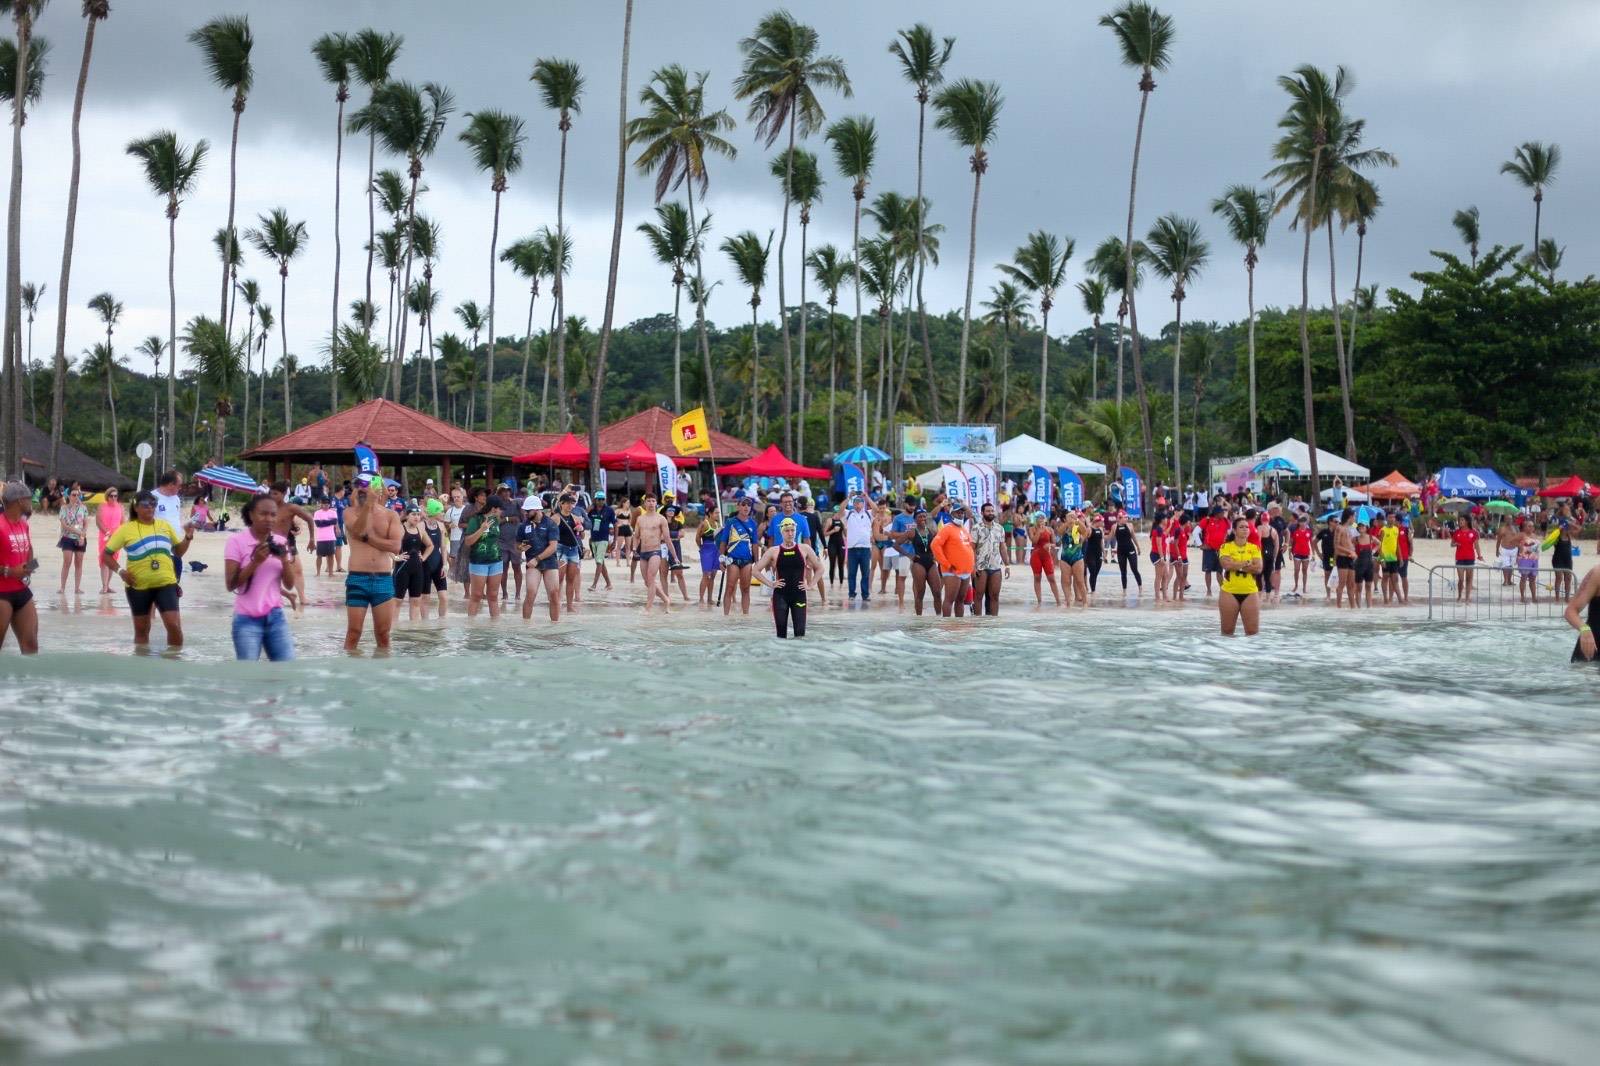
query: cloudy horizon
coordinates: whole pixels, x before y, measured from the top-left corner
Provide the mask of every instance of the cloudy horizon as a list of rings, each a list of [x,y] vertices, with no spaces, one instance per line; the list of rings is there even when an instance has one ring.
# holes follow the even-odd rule
[[[104,335],[86,302],[106,290],[125,303],[116,349],[127,354],[148,334],[167,335],[166,218],[124,145],[162,127],[212,146],[196,195],[184,203],[178,223],[178,330],[193,314],[215,315],[220,271],[210,236],[226,222],[230,98],[210,83],[188,32],[218,13],[249,13],[255,37],[255,83],[240,129],[237,222],[241,232],[275,206],[308,223],[309,247],[291,264],[285,316],[274,266],[247,249],[241,278],[255,278],[287,324],[288,348],[306,365],[320,363],[331,314],[335,102],[308,49],[320,33],[371,26],[406,37],[394,76],[449,85],[459,107],[427,168],[421,209],[442,223],[437,333],[461,330],[450,309],[468,298],[487,303],[492,193],[457,138],[466,112],[495,106],[525,118],[529,144],[503,202],[499,247],[554,221],[557,131],[527,77],[540,56],[576,58],[588,81],[569,147],[567,215],[576,251],[567,309],[598,327],[604,299],[614,187],[621,3],[561,12],[492,0],[477,0],[468,14],[410,0],[272,4],[191,0],[150,10],[119,4],[97,31],[83,121],[84,161],[66,343],[73,358]],[[1350,111],[1367,120],[1367,144],[1394,152],[1400,166],[1374,174],[1385,202],[1367,237],[1363,281],[1401,288],[1430,263],[1429,249],[1461,250],[1449,217],[1471,203],[1482,209],[1485,246],[1529,242],[1534,218],[1530,196],[1497,168],[1523,140],[1559,141],[1566,158],[1543,203],[1543,234],[1566,246],[1565,277],[1594,273],[1596,224],[1577,198],[1597,177],[1578,110],[1600,43],[1600,10],[1577,0],[1553,0],[1536,19],[1487,2],[1384,5],[1368,0],[1268,23],[1252,5],[1201,0],[1161,4],[1177,21],[1172,65],[1151,100],[1140,170],[1137,233],[1168,211],[1199,219],[1212,258],[1185,302],[1185,319],[1232,321],[1245,316],[1242,256],[1208,206],[1232,182],[1260,185],[1285,99],[1274,78],[1302,63],[1349,66],[1358,76]],[[886,49],[896,30],[919,20],[957,41],[948,76],[997,79],[1006,98],[980,205],[974,313],[1014,248],[1039,227],[1076,241],[1067,290],[1052,313],[1052,334],[1067,335],[1089,324],[1073,292],[1089,250],[1124,227],[1138,77],[1122,67],[1098,8],[1021,2],[978,16],[950,1],[862,6],[822,0],[791,6],[848,65],[855,96],[820,93],[829,118],[874,115],[881,139],[871,195],[915,189],[916,101]],[[737,325],[746,307],[717,244],[732,232],[778,228],[782,202],[764,150],[731,93],[739,42],[766,8],[709,0],[688,11],[636,2],[629,105],[657,67],[674,62],[711,73],[707,102],[735,115],[738,160],[713,163],[708,205],[716,226],[705,261],[714,321]],[[24,129],[23,279],[49,286],[34,332],[33,358],[47,361],[53,347],[72,99],[84,28],[77,5],[54,4],[38,23],[52,47],[44,93]],[[929,122],[925,184],[943,234],[943,266],[927,278],[930,311],[962,308],[972,178],[963,152]],[[670,272],[655,264],[635,226],[653,217],[653,179],[632,169],[631,154],[616,319],[618,325],[672,310]],[[340,304],[360,296],[365,281],[365,138],[345,138]],[[1280,218],[1264,248],[1256,284],[1257,307],[1299,304],[1299,247]],[[850,245],[852,201],[819,136],[806,146],[820,155],[827,184],[813,215],[809,244]],[[520,336],[527,317],[527,287],[501,266],[497,333]],[[1150,278],[1141,293],[1142,326],[1154,334],[1172,311],[1163,286]],[[1354,267],[1354,233],[1340,235],[1339,291],[1347,297]],[[1325,243],[1312,255],[1312,301],[1329,300]],[[798,227],[792,217],[788,300],[798,302]],[[769,318],[777,300],[775,261],[763,302]],[[374,276],[374,300],[385,303],[386,278]],[[349,109],[366,101],[356,84]]]

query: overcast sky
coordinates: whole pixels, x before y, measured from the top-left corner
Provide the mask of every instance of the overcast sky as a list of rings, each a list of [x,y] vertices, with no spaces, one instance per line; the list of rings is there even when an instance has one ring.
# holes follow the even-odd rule
[[[528,119],[528,158],[503,201],[501,244],[554,221],[557,132],[527,78],[538,56],[576,58],[589,83],[569,144],[568,212],[577,252],[568,308],[598,326],[603,305],[615,166],[621,2],[357,0],[122,0],[98,31],[83,123],[84,165],[68,329],[68,353],[82,352],[100,333],[86,300],[107,289],[127,304],[117,348],[167,330],[165,217],[124,144],[161,127],[213,144],[198,193],[181,209],[177,274],[179,319],[215,313],[220,271],[209,238],[226,220],[229,97],[210,84],[187,32],[217,13],[250,13],[257,80],[243,119],[239,153],[238,226],[279,205],[309,225],[309,249],[291,266],[287,314],[289,350],[315,363],[331,320],[335,103],[308,50],[318,33],[374,26],[406,37],[395,76],[450,86],[460,107],[427,171],[423,209],[443,223],[442,256],[434,278],[446,307],[487,296],[491,192],[456,138],[467,111],[496,106]],[[1595,158],[1592,111],[1600,35],[1600,6],[1591,1],[1359,0],[1333,5],[1177,0],[1161,5],[1177,19],[1173,63],[1150,102],[1139,183],[1138,232],[1168,211],[1198,217],[1213,247],[1210,265],[1189,292],[1185,318],[1228,320],[1243,317],[1246,290],[1240,256],[1207,207],[1229,182],[1260,182],[1285,98],[1273,79],[1301,63],[1351,66],[1358,79],[1349,107],[1368,120],[1367,143],[1398,155],[1399,168],[1374,175],[1386,203],[1368,235],[1364,276],[1382,286],[1407,285],[1431,248],[1458,248],[1449,216],[1470,203],[1482,209],[1486,245],[1530,240],[1532,200],[1497,168],[1523,140],[1560,141],[1566,160],[1544,203],[1543,232],[1567,245],[1565,275],[1596,271]],[[809,0],[792,7],[847,64],[855,96],[821,95],[829,119],[862,112],[877,117],[881,148],[871,191],[914,191],[916,103],[886,48],[897,29],[919,19],[958,41],[948,74],[999,80],[1006,100],[982,193],[975,306],[996,278],[994,267],[1037,227],[1076,239],[1071,282],[1095,243],[1124,226],[1137,90],[1093,4],[1013,0],[999,4]],[[717,242],[736,230],[776,228],[782,208],[776,182],[730,87],[742,38],[764,8],[735,0],[636,1],[629,102],[656,67],[673,62],[710,72],[709,102],[735,113],[738,160],[714,163],[709,201]],[[47,311],[35,328],[35,359],[49,357],[68,169],[71,97],[84,33],[78,5],[57,0],[38,26],[53,44],[45,95],[26,125],[23,278],[48,284]],[[945,227],[942,268],[928,278],[931,308],[961,307],[971,188],[966,156],[929,123],[926,191]],[[669,273],[654,263],[634,226],[650,217],[653,182],[629,170],[618,323],[672,309]],[[342,303],[365,284],[365,144],[345,141]],[[1263,250],[1257,306],[1298,302],[1298,247],[1280,223]],[[810,240],[849,246],[851,197],[824,154],[827,182]],[[527,291],[502,269],[498,333],[521,334]],[[711,317],[732,324],[746,310],[732,280],[713,295]],[[1088,324],[1075,298],[1060,300],[1051,332],[1066,334]],[[241,276],[258,278],[278,308],[277,276],[270,264],[249,253]],[[1171,304],[1147,282],[1142,323],[1154,329]],[[1354,232],[1341,238],[1340,290],[1347,293],[1354,263]],[[1327,299],[1326,251],[1313,258],[1313,293]],[[708,281],[727,275],[723,255],[707,255]]]

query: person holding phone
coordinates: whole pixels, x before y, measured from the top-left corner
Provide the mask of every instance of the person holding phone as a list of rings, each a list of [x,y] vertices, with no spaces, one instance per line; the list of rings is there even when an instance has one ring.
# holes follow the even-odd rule
[[[225,587],[235,595],[231,637],[237,661],[257,661],[264,651],[270,662],[289,661],[295,657],[292,634],[282,608],[284,590],[292,587],[292,579],[285,565],[289,549],[287,539],[273,531],[277,515],[277,505],[268,494],[254,496],[241,510],[245,528],[229,537],[224,550]]]

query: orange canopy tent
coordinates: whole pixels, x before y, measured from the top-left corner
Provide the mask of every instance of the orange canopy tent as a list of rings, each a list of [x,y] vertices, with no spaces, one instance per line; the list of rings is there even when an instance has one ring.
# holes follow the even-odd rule
[[[590,454],[588,445],[569,432],[551,446],[536,452],[514,456],[513,463],[569,469],[587,468]]]
[[[1375,499],[1406,499],[1421,493],[1421,486],[1409,480],[1396,470],[1382,478],[1376,480],[1365,486],[1358,486],[1357,491],[1363,492]]]

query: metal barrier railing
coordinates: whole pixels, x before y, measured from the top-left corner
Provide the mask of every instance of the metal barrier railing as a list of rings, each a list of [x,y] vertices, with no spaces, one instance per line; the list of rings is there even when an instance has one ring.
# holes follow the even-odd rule
[[[1505,584],[1506,568],[1480,565],[1468,568],[1445,565],[1428,568],[1427,597],[1428,619],[1467,622],[1559,618],[1565,610],[1570,591],[1556,595],[1558,574],[1571,579],[1571,590],[1577,589],[1574,571],[1542,568],[1532,571],[1510,570],[1511,584]],[[1532,575],[1532,592],[1524,588],[1523,578]],[[1470,587],[1464,578],[1471,574]]]

